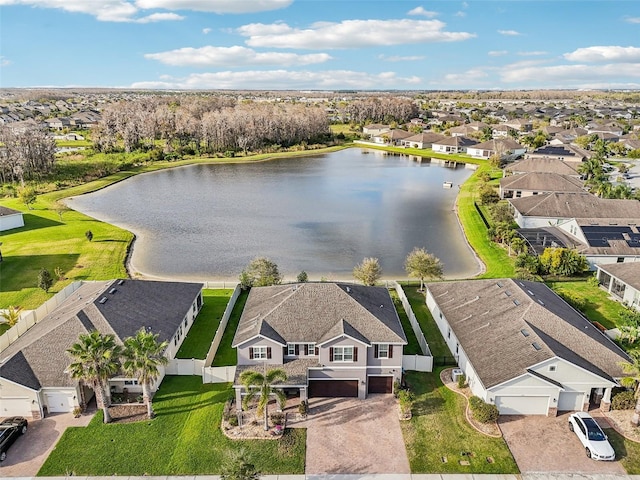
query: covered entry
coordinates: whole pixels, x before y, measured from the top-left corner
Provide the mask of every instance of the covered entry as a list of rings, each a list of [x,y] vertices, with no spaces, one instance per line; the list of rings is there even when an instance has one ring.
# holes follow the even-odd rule
[[[368,376],[368,394],[382,393],[387,394],[393,393],[393,376]]]
[[[309,397],[358,397],[358,380],[309,380]]]

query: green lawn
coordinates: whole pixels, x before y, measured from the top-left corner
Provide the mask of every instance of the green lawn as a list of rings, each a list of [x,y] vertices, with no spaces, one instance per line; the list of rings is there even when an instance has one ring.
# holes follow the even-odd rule
[[[395,290],[390,290],[390,293],[397,311],[400,318],[403,329],[407,338],[408,344],[403,347],[403,355],[422,355],[422,351],[404,308]]]
[[[223,366],[232,366],[237,364],[237,354],[235,349],[231,347],[232,341],[234,336],[245,304],[248,296],[249,292],[245,290],[240,293],[230,317],[221,342],[214,358],[212,366],[216,367]]]
[[[432,373],[408,372],[405,378],[409,387],[416,395],[412,419],[401,424],[412,473],[516,474],[519,470],[503,438],[493,438],[480,434],[468,424],[465,418],[466,398],[450,390],[442,384],[439,378],[440,368]],[[468,466],[458,463],[466,460],[470,462]],[[461,452],[471,452],[470,456],[462,456]],[[493,463],[489,463],[488,457],[493,458]]]
[[[154,420],[127,424],[102,424],[102,412],[98,412],[87,427],[70,427],[65,432],[39,472],[39,476],[89,475],[93,476],[130,475],[186,475],[219,474],[221,463],[231,450],[245,449],[249,461],[265,474],[304,474],[306,429],[289,429],[280,441],[263,440],[233,441],[223,435],[220,427],[224,403],[232,393],[228,384],[202,384],[200,377],[182,376],[166,376],[153,403],[157,416]]]
[[[486,271],[479,277],[484,278],[494,278],[513,277],[515,273],[513,262],[509,257],[506,250],[490,240],[487,235],[487,229],[474,205],[474,201],[480,178],[481,173],[490,171],[490,167],[485,164],[480,167],[461,187],[457,200],[458,215],[469,243],[485,265]]]
[[[417,320],[426,339],[432,354],[434,357],[451,356],[451,353],[442,336],[431,314],[426,305],[424,293],[418,291],[419,286],[404,286],[404,291],[408,298]]]
[[[613,429],[603,429],[616,453],[616,457],[629,475],[640,475],[640,443],[634,442],[625,438]]]
[[[205,359],[210,348],[217,329],[233,291],[230,289],[204,289],[203,294],[204,304],[195,321],[189,331],[175,358],[192,359]]]
[[[598,287],[590,285],[586,279],[573,279],[565,281],[545,281],[546,284],[557,293],[563,293],[585,301],[585,307],[582,313],[591,321],[597,321],[608,329],[614,328],[619,325],[620,319],[619,314],[624,308],[621,303],[609,299],[607,292]]]

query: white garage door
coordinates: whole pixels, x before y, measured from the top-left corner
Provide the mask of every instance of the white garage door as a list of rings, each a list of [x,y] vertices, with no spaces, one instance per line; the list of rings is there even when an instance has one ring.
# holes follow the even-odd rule
[[[31,410],[31,403],[28,397],[22,398],[0,398],[0,417],[18,416],[22,416],[29,417],[32,415]]]
[[[498,408],[501,415],[546,415],[548,412],[549,397],[521,396],[495,396],[495,403]]]
[[[67,413],[72,411],[73,407],[73,399],[71,394],[65,393],[46,393],[46,397],[48,408],[48,413]]]
[[[581,411],[583,407],[584,392],[561,392],[559,396],[558,405],[558,411]]]

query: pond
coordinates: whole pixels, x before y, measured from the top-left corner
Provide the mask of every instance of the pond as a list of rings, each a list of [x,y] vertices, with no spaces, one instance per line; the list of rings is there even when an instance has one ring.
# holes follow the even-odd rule
[[[403,265],[407,254],[415,247],[424,247],[442,260],[447,278],[473,275],[479,267],[465,240],[454,211],[454,205],[459,186],[473,173],[463,165],[402,155],[395,155],[373,150],[351,148],[327,154],[254,163],[193,165],[138,175],[100,191],[69,199],[67,205],[88,215],[132,231],[137,237],[130,262],[131,269],[152,277],[192,280],[236,280],[241,270],[256,256],[266,256],[276,262],[286,280],[292,280],[304,269],[312,280],[352,279],[352,268],[365,257],[379,257],[384,278],[407,278]],[[444,182],[452,182],[452,188],[443,188]]]

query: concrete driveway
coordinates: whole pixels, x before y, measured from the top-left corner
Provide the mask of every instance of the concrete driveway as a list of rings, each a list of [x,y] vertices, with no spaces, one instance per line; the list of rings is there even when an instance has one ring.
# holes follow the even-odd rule
[[[577,473],[600,474],[617,474],[626,475],[625,471],[618,461],[610,462],[595,461],[586,457],[585,451],[576,435],[568,429],[569,412],[560,414],[556,417],[532,416],[500,416],[499,426],[519,468],[522,473]],[[609,427],[606,421],[592,412],[594,417],[602,427]]]
[[[290,426],[307,427],[306,474],[356,474],[411,473],[399,421],[396,401],[393,395],[371,395],[365,400],[350,398],[313,398],[309,400],[310,410],[307,419]]]
[[[6,460],[0,464],[0,477],[28,477],[35,476],[64,431],[69,426],[87,426],[95,411],[75,419],[71,413],[59,414],[53,414],[41,420],[29,421],[27,433],[17,439],[8,451]]]

